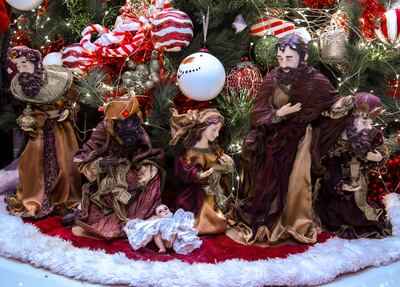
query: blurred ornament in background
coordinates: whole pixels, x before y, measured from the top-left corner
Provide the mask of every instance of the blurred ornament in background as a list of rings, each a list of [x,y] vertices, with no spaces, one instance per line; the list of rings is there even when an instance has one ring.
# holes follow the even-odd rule
[[[335,25],[327,27],[322,33],[320,37],[321,55],[322,60],[328,63],[337,64],[346,62],[347,58],[347,48],[346,48],[348,41],[348,35],[344,28]]]
[[[262,37],[266,35],[273,35],[279,38],[281,38],[288,34],[292,33],[296,28],[294,24],[288,21],[283,20],[276,18],[268,18],[264,17],[259,19],[251,25],[250,30],[250,35]]]
[[[31,10],[36,8],[44,1],[42,0],[6,0],[7,3],[14,8],[25,11]]]
[[[255,96],[262,83],[262,76],[260,72],[252,63],[248,61],[248,59],[244,57],[243,59],[244,61],[240,63],[235,67],[230,70],[227,75],[226,85],[227,93],[232,96],[237,95],[244,92],[250,97]]]
[[[239,15],[237,15],[233,23],[232,22],[232,26],[235,30],[235,34],[237,34],[243,31],[247,26],[243,17],[240,13]]]
[[[299,35],[306,44],[312,40],[311,34],[308,31],[305,27],[300,28],[296,29],[292,32],[295,34]]]
[[[151,33],[155,48],[163,50],[169,52],[179,52],[185,47],[189,45],[192,39],[193,35],[193,24],[191,20],[187,14],[179,10],[172,8],[168,8],[170,9],[165,9],[157,13],[154,18],[151,22]]]
[[[63,63],[62,58],[62,54],[59,52],[52,52],[48,54],[43,58],[42,64],[45,65],[53,65],[62,66]]]
[[[279,38],[275,37],[276,36],[268,35],[270,36],[265,36],[261,38],[255,43],[254,48],[254,52],[255,62],[262,67],[269,69],[277,66],[278,64],[276,54],[276,45],[279,41]]]
[[[177,80],[181,92],[187,97],[197,101],[207,101],[212,99],[219,95],[223,88],[225,83],[225,71],[221,62],[214,56],[207,52],[197,52],[190,55],[184,59],[178,67]]]
[[[379,24],[377,29],[375,29],[375,33],[377,37],[380,41],[388,46],[393,47],[397,45],[400,32],[400,8],[393,8],[385,12],[380,19]]]

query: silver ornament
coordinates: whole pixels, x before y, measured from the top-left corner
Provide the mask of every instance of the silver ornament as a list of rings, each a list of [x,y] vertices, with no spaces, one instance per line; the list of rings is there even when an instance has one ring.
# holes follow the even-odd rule
[[[134,61],[130,60],[129,59],[126,63],[127,68],[131,70],[134,70],[137,66],[137,65]]]
[[[147,89],[149,89],[153,88],[155,83],[153,81],[149,80],[144,83],[144,87]]]
[[[158,52],[155,50],[153,50],[151,55],[151,59],[149,63],[149,65],[151,73],[158,73],[160,71],[161,67],[161,65],[158,59]]]
[[[160,78],[158,74],[156,73],[151,73],[149,77],[149,80],[154,81],[152,82],[156,82],[155,83],[160,81]]]
[[[347,51],[346,47],[348,40],[347,32],[343,28],[339,27],[332,26],[327,28],[321,35],[321,57],[323,61],[330,63],[336,64],[343,63],[347,61]]]
[[[136,67],[136,71],[145,71],[149,73],[150,71],[149,72],[149,68],[148,66],[144,64],[141,64]]]
[[[134,72],[130,71],[125,71],[122,75],[122,80],[125,81],[123,80],[128,79],[132,78],[133,75],[131,74]]]
[[[132,79],[130,78],[126,79],[124,79],[123,82],[123,86],[127,88],[130,87],[132,87],[134,83]]]

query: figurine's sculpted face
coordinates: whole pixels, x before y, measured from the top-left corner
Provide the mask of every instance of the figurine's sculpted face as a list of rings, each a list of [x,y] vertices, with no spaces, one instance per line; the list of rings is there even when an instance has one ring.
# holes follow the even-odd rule
[[[220,122],[215,124],[211,124],[203,131],[202,135],[204,139],[205,137],[209,142],[213,142],[219,136],[219,132],[222,126],[222,123]]]
[[[372,119],[370,119],[366,113],[360,113],[354,120],[354,125],[357,129],[358,132],[363,131],[361,130],[368,129],[368,130],[372,129],[372,123],[373,123]]]
[[[156,213],[157,217],[162,218],[168,217],[171,213],[170,209],[165,205],[163,204],[159,206],[156,209]]]
[[[27,73],[31,74],[33,73],[35,68],[33,63],[27,60],[26,57],[18,57],[20,58],[12,59],[13,64],[14,62],[19,73]]]
[[[279,65],[285,73],[288,73],[291,69],[295,69],[298,68],[300,61],[300,57],[297,51],[290,49],[292,48],[286,47],[283,52],[279,49],[278,48],[277,55]]]

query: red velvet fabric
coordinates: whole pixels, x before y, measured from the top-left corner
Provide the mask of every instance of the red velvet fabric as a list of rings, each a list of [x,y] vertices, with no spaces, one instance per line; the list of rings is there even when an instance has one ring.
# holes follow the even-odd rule
[[[8,28],[10,23],[9,14],[8,4],[3,0],[0,0],[0,33],[1,33],[5,32]]]
[[[155,245],[151,243],[146,247],[136,251],[132,249],[127,240],[97,240],[89,238],[76,236],[72,232],[71,227],[62,227],[60,222],[61,216],[55,216],[34,222],[29,222],[36,226],[45,234],[52,236],[56,236],[71,241],[74,246],[80,248],[89,248],[93,250],[103,249],[110,254],[121,252],[125,253],[128,258],[136,260],[151,261],[167,261],[177,259],[189,263],[215,263],[231,259],[240,259],[250,261],[272,258],[284,258],[292,254],[301,253],[307,250],[311,245],[300,245],[288,244],[272,247],[247,246],[234,242],[226,236],[222,235],[211,237],[201,237],[203,243],[201,247],[190,254],[186,255],[177,254],[170,249],[166,254],[159,254]],[[322,233],[318,239],[319,243],[324,242],[334,235],[330,233]]]

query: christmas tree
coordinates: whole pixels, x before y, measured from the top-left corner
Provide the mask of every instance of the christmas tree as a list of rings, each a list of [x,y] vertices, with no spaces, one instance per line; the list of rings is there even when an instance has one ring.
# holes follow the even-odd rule
[[[75,106],[80,111],[75,127],[83,142],[101,116],[97,110],[103,103],[126,94],[140,95],[139,100],[145,116],[145,123],[155,145],[173,154],[177,152],[168,145],[170,108],[174,106],[180,111],[197,108],[216,107],[226,118],[222,144],[227,152],[238,156],[242,141],[250,126],[249,117],[255,94],[261,83],[262,76],[276,66],[275,45],[281,36],[294,32],[299,34],[308,42],[309,50],[308,63],[324,73],[344,97],[360,91],[372,92],[380,97],[385,105],[386,111],[376,120],[376,126],[382,130],[391,143],[393,156],[397,155],[398,121],[398,83],[400,72],[400,54],[398,36],[399,24],[396,17],[400,12],[394,1],[364,0],[321,1],[301,0],[238,0],[234,1],[192,0],[179,1],[93,0],[56,0],[34,1],[30,0],[20,7],[12,7],[10,15],[11,23],[8,30],[1,34],[1,81],[2,91],[0,121],[0,129],[6,133],[16,126],[15,120],[23,107],[21,103],[15,101],[8,91],[6,52],[9,46],[24,45],[40,50],[47,61],[53,64],[58,61],[74,70],[80,93]],[[225,85],[214,98],[203,101],[191,99],[177,87],[179,66],[185,58],[197,52],[206,46],[211,55],[221,62],[227,74]],[[392,180],[378,172],[376,176],[379,180],[372,189],[379,191],[383,180]],[[397,191],[397,183],[392,183],[391,191]],[[210,70],[213,74],[216,68],[211,65]],[[164,21],[162,17],[171,17]]]

